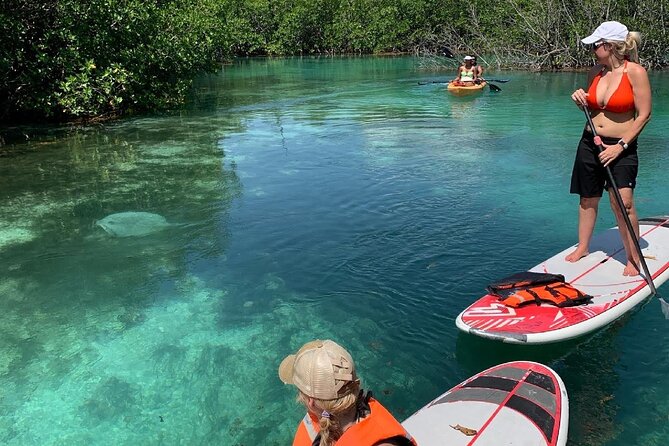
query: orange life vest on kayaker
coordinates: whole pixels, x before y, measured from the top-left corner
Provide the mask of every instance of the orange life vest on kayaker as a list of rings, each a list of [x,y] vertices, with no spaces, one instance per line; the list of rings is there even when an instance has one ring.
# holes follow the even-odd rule
[[[407,445],[418,446],[410,435],[394,417],[376,400],[370,397],[368,401],[370,413],[363,419],[348,429],[344,433],[334,445],[339,446],[372,446],[382,441],[397,437],[405,439]],[[320,430],[318,419],[308,412],[299,424],[292,446],[312,446]]]

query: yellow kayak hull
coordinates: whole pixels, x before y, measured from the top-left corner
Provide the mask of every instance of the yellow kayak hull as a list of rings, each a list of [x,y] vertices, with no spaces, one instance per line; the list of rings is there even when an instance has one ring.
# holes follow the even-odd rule
[[[486,82],[482,82],[481,84],[477,84],[469,86],[464,86],[456,85],[452,82],[447,85],[447,89],[450,93],[458,95],[462,95],[474,93],[479,92],[483,90],[487,84]]]

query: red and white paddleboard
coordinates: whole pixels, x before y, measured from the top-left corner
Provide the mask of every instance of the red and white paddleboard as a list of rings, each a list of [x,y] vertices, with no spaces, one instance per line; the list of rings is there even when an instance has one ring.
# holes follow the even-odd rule
[[[517,308],[508,307],[498,301],[498,297],[487,294],[466,309],[457,317],[456,324],[459,329],[478,336],[508,343],[527,344],[539,344],[563,341],[589,333],[608,325],[647,299],[651,293],[650,287],[642,276],[623,276],[622,272],[627,262],[617,226],[594,236],[591,242],[589,255],[574,263],[563,260],[576,246],[570,247],[529,270],[564,275],[565,281],[585,293],[593,296],[591,303],[573,307],[561,308],[548,304],[537,305],[530,304]],[[640,245],[650,273],[657,288],[669,278],[669,216],[640,219]]]
[[[569,410],[567,391],[561,378],[551,369],[541,364],[525,361],[516,361],[495,366],[472,377],[440,396],[415,413],[402,423],[420,446],[509,446],[513,445],[534,446],[564,446],[567,441]]]

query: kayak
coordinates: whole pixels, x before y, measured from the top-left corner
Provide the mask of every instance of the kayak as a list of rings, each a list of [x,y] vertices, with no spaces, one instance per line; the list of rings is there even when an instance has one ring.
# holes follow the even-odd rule
[[[590,254],[575,262],[569,262],[564,259],[576,246],[570,247],[530,269],[531,272],[563,275],[566,283],[593,298],[588,303],[562,308],[546,303],[530,303],[514,308],[501,303],[498,296],[487,294],[460,313],[456,320],[456,325],[460,330],[484,338],[518,344],[540,344],[563,341],[593,332],[606,326],[637,307],[651,296],[651,289],[643,276],[623,276],[623,270],[627,262],[626,255],[617,226],[593,236],[590,246]],[[640,245],[654,284],[657,288],[669,279],[669,216],[660,216],[640,220]]]
[[[487,84],[485,81],[480,84],[470,85],[472,86],[464,86],[456,85],[451,81],[447,86],[447,90],[451,93],[458,95],[470,94],[477,92],[482,91]]]
[[[515,361],[492,367],[471,377],[435,399],[409,417],[402,424],[420,446],[470,446],[509,446],[513,445],[534,446],[563,446],[567,443],[569,415],[568,395],[564,383],[558,374],[548,367],[538,363],[527,361]]]

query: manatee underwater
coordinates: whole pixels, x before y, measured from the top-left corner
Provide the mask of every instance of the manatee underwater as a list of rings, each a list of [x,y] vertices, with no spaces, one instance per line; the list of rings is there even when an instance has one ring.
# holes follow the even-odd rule
[[[95,224],[114,237],[137,237],[144,236],[164,230],[168,228],[182,225],[170,223],[162,216],[158,214],[146,212],[122,212],[109,215],[95,222]]]

